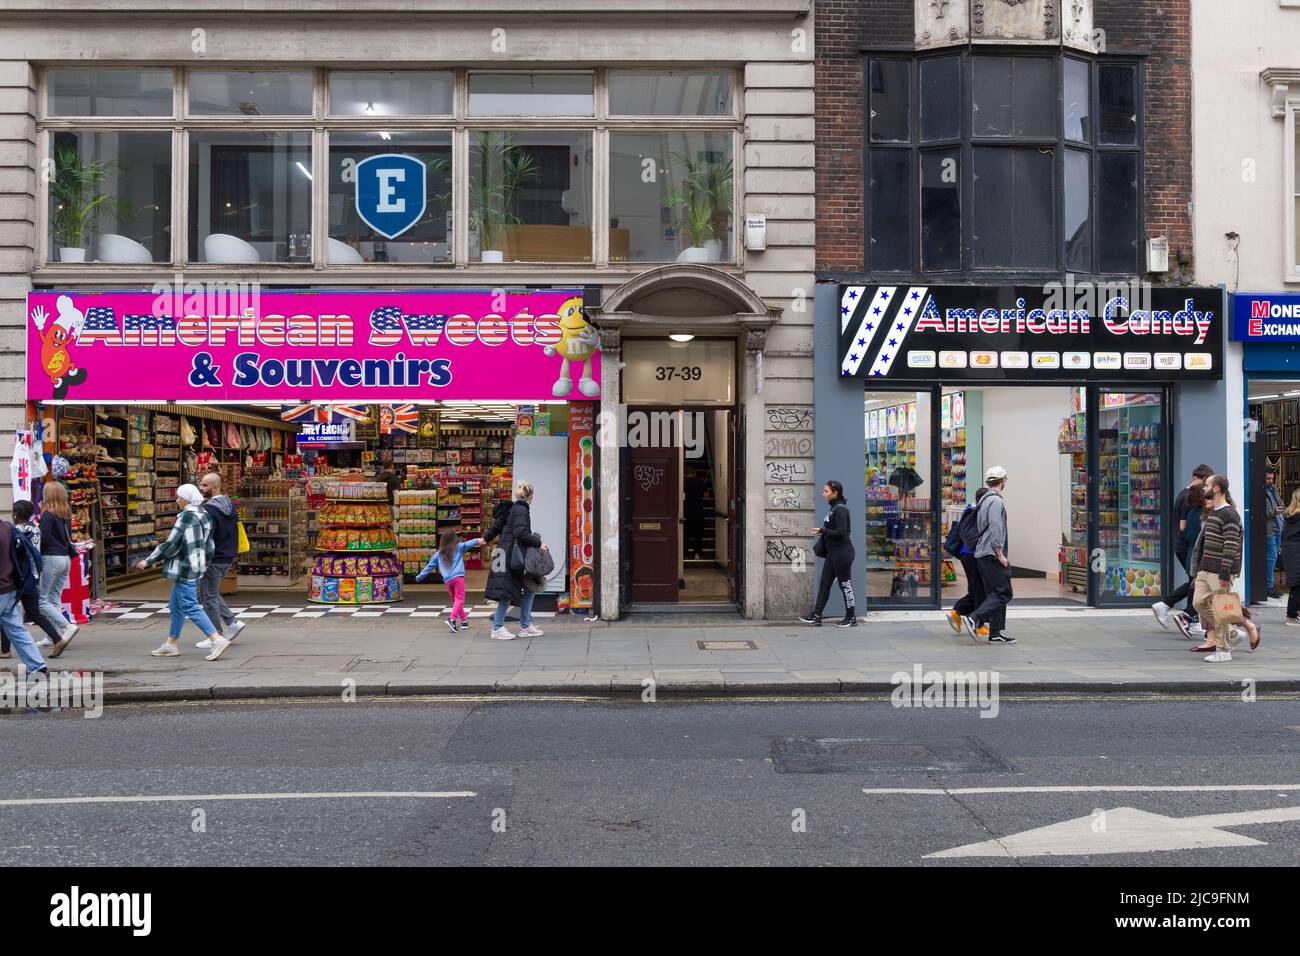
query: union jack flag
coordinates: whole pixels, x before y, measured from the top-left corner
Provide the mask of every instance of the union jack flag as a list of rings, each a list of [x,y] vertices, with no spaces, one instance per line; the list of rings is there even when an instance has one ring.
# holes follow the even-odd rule
[[[381,431],[388,434],[395,430],[413,434],[417,432],[417,427],[419,416],[419,407],[413,403],[391,406],[381,406]]]
[[[328,423],[336,422],[346,419],[365,421],[369,419],[368,406],[343,405],[324,403],[306,403],[281,407],[281,421]]]

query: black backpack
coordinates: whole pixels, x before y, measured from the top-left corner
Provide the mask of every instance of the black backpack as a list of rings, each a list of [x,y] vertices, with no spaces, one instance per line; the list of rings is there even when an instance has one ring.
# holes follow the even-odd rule
[[[962,552],[962,540],[961,533],[966,517],[970,512],[971,506],[967,505],[961,516],[950,524],[948,532],[943,545],[943,550],[948,554],[954,557],[959,557]]]
[[[43,568],[43,562],[38,549],[34,547],[27,535],[11,522],[8,522],[13,540],[14,570],[18,593],[21,594],[34,592],[38,589],[39,581]]]

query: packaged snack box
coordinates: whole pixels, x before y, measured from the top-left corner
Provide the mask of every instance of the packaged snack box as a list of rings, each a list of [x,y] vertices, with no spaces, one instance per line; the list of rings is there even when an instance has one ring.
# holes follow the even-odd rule
[[[338,603],[343,604],[348,604],[355,603],[356,599],[356,580],[352,578],[339,578],[338,581]]]
[[[320,600],[327,603],[339,603],[339,579],[327,577],[322,578],[320,593]]]
[[[359,603],[369,603],[372,599],[373,594],[372,579],[369,577],[360,577],[356,579],[355,600]]]
[[[318,575],[313,575],[310,580],[309,587],[309,599],[318,601],[321,597],[322,585],[322,578]]]

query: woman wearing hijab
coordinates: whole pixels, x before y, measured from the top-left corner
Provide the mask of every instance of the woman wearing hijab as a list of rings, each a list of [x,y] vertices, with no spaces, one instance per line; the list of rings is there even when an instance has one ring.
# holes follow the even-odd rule
[[[219,660],[231,643],[216,630],[197,598],[197,586],[214,554],[212,538],[212,521],[202,506],[204,499],[202,493],[194,484],[180,485],[176,493],[178,513],[169,537],[155,548],[151,554],[137,563],[136,568],[140,571],[164,562],[163,576],[173,581],[169,600],[170,624],[168,636],[160,647],[151,652],[155,657],[179,657],[180,653],[177,643],[186,618],[198,626],[210,644],[211,650],[205,659],[209,661]]]

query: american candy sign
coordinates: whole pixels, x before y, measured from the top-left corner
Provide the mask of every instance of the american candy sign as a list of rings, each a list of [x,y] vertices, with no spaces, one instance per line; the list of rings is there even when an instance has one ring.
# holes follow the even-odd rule
[[[235,308],[223,307],[221,297],[182,299],[146,292],[41,291],[28,294],[27,398],[87,402],[333,402],[392,403],[464,399],[491,400],[594,399],[600,395],[599,334],[584,318],[581,290],[483,291],[282,291],[262,292]]]

